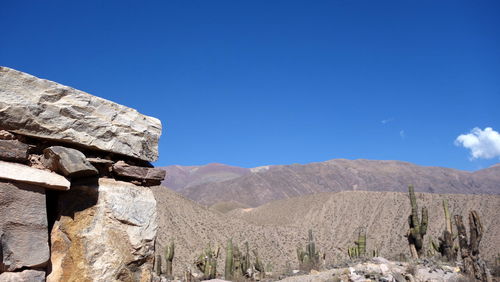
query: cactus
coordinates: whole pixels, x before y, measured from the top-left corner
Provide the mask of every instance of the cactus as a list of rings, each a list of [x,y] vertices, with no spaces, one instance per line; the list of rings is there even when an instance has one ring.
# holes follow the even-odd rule
[[[233,246],[232,239],[229,239],[227,243],[226,251],[225,270],[224,278],[227,280],[231,280],[233,276]]]
[[[484,261],[480,258],[479,251],[479,246],[483,233],[483,227],[481,223],[479,215],[476,211],[471,211],[469,214],[469,228],[470,234],[468,242],[465,226],[461,215],[455,215],[455,221],[458,232],[459,244],[463,265],[463,272],[478,281],[492,281],[491,275]]]
[[[421,218],[419,218],[418,207],[414,191],[414,187],[411,185],[408,187],[409,191],[409,195],[411,206],[411,214],[408,219],[409,224],[410,228],[407,235],[409,243],[411,255],[415,258],[419,258],[423,253],[423,239],[427,231],[428,217],[428,212],[426,207],[422,207]]]
[[[306,246],[305,251],[300,247],[297,248],[297,255],[299,262],[299,267],[301,270],[308,271],[319,268],[320,260],[319,252],[316,251],[316,247],[313,236],[311,228],[308,233],[308,242]]]
[[[259,275],[259,278],[262,279],[265,277],[265,271],[263,263],[261,262],[259,258],[258,252],[257,250],[253,250],[253,251],[255,258],[255,262],[253,266],[256,271]]]
[[[358,256],[365,256],[366,252],[366,234],[364,231],[360,231],[358,235],[358,239],[355,243],[357,247],[358,251],[357,252]]]
[[[166,273],[167,277],[172,277],[173,274],[172,269],[174,253],[174,248],[175,248],[173,239],[170,244],[165,248],[165,252],[166,268]]]
[[[453,242],[457,235],[453,235],[452,225],[451,218],[448,208],[448,204],[447,200],[443,200],[443,206],[445,221],[445,229],[442,234],[442,236],[438,238],[439,242],[439,246],[438,250],[441,254],[447,261],[451,262],[455,261],[456,257],[456,253],[453,248],[454,242]]]
[[[241,271],[244,276],[250,277],[250,275],[248,272],[250,268],[251,270],[250,255],[249,246],[248,242],[245,242],[245,253],[242,258],[241,261],[240,266],[241,264]]]
[[[204,252],[199,255],[198,258],[195,263],[197,267],[200,271],[204,273],[204,275],[203,275],[205,279],[214,279],[216,276],[217,259],[219,254],[220,249],[218,246],[216,249],[212,250],[211,246],[209,243],[208,245]]]
[[[159,255],[156,256],[155,265],[156,263],[155,268],[156,274],[157,276],[161,276],[162,272],[161,266],[162,268],[161,261],[161,256]]]

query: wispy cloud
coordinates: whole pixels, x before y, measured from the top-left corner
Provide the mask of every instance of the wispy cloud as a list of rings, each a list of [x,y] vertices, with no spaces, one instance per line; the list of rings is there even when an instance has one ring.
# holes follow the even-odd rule
[[[389,119],[385,119],[381,120],[382,125],[383,124],[386,124],[390,122],[394,121],[394,118],[387,118]]]
[[[400,130],[399,134],[402,140],[403,139],[404,140],[406,136],[405,135],[405,131],[404,130]]]
[[[462,146],[470,150],[471,159],[478,159],[480,158],[489,159],[497,157],[500,157],[500,134],[496,131],[491,128],[492,127],[487,127],[483,130],[477,127],[475,127],[470,133],[466,134],[462,134],[457,137],[455,141],[455,146]]]

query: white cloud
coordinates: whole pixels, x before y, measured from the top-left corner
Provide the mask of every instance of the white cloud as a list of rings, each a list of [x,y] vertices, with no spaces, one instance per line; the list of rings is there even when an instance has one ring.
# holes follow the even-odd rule
[[[382,120],[381,121],[382,124],[386,124],[390,122],[394,121],[394,118],[390,118]]]
[[[404,130],[400,130],[399,134],[402,139],[405,139],[405,131]]]
[[[483,130],[476,128],[472,129],[470,133],[466,134],[462,134],[456,138],[455,143],[456,146],[462,146],[470,150],[471,155],[471,159],[476,159],[480,158],[489,159],[497,157],[500,157],[500,136],[499,132],[495,131],[491,127],[487,127]]]

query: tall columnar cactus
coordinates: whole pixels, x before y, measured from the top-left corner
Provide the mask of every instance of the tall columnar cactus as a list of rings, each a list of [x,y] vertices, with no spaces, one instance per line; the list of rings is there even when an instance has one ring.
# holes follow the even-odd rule
[[[195,263],[199,270],[205,274],[203,275],[205,279],[214,279],[216,276],[217,259],[219,254],[219,247],[215,248],[217,249],[212,250],[210,243],[205,250],[198,258]]]
[[[155,261],[155,271],[157,276],[161,276],[162,272],[161,257],[160,255],[157,255]]]
[[[439,251],[443,257],[447,260],[451,262],[455,261],[456,257],[456,253],[453,248],[454,244],[454,240],[456,236],[453,233],[451,217],[449,212],[447,200],[443,200],[443,206],[445,222],[445,229],[443,232],[442,236],[438,238],[439,242]]]
[[[484,261],[480,257],[479,250],[479,246],[483,233],[483,227],[480,220],[479,214],[475,211],[470,211],[469,216],[469,229],[470,235],[468,241],[465,227],[463,223],[462,215],[455,215],[455,222],[457,227],[458,233],[460,251],[463,263],[463,272],[478,281],[483,281],[488,282],[493,280]]]
[[[249,271],[251,268],[250,255],[249,246],[248,242],[245,242],[245,253],[242,257],[240,265],[241,265],[241,270],[243,275],[249,277],[250,275]]]
[[[312,230],[310,229],[308,233],[308,242],[306,246],[305,251],[303,251],[301,247],[297,247],[297,254],[299,262],[299,268],[302,270],[309,271],[312,269],[317,269],[319,268],[320,260],[320,256],[318,251],[316,251],[316,247],[313,236]]]
[[[422,207],[421,220],[418,213],[418,207],[414,191],[414,187],[411,185],[408,187],[409,191],[409,195],[411,206],[411,214],[408,219],[410,228],[407,235],[409,243],[411,255],[415,258],[419,258],[423,253],[423,243],[424,237],[427,231],[428,219],[428,212],[426,207]]]
[[[226,280],[230,280],[233,279],[233,257],[234,255],[233,250],[233,246],[232,239],[229,239],[227,243],[226,251],[225,268],[224,277]]]
[[[253,250],[253,251],[255,258],[255,262],[253,266],[253,267],[258,274],[260,279],[263,279],[265,276],[265,269],[263,264],[260,260],[257,250]]]
[[[364,231],[360,231],[358,235],[358,240],[354,242],[357,246],[358,252],[357,251],[358,256],[365,256],[366,254],[366,234]]]
[[[165,249],[166,272],[165,274],[169,277],[172,277],[173,273],[172,269],[174,254],[175,245],[173,239],[170,243]]]

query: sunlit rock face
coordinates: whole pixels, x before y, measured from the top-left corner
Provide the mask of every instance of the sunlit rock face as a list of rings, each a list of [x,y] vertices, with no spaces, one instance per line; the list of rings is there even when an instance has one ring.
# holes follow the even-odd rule
[[[52,269],[46,281],[150,281],[153,267],[154,245],[157,230],[156,203],[153,193],[149,188],[138,186],[124,182],[101,178],[98,184],[75,186],[69,191],[59,196],[59,216],[51,232],[51,257]]]
[[[155,161],[158,157],[158,143],[161,132],[161,123],[158,119],[140,114],[134,109],[97,97],[76,89],[5,67],[0,67],[0,128],[16,133],[28,136],[65,142],[89,148],[125,155],[147,161]]]

